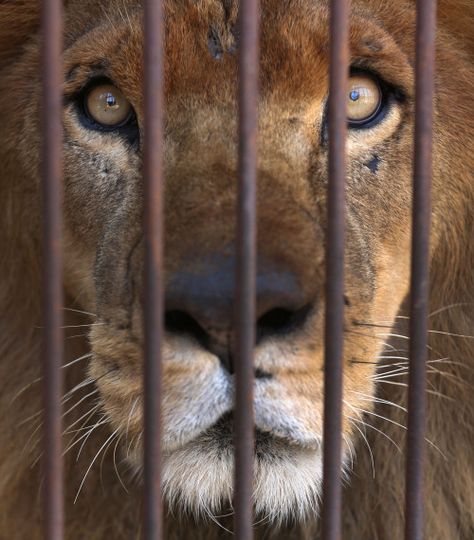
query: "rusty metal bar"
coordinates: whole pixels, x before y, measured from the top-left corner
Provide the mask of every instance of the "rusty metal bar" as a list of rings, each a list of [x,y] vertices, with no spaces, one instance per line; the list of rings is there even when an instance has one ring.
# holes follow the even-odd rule
[[[253,513],[252,506],[254,445],[254,422],[253,403],[255,328],[256,312],[255,300],[256,294],[256,204],[258,107],[259,47],[259,29],[260,9],[259,0],[241,0],[239,17],[240,32],[239,63],[239,174],[236,303],[236,355],[235,368],[236,388],[235,411],[235,532],[237,540],[250,540],[253,536]]]
[[[43,369],[44,436],[43,457],[44,476],[43,493],[44,502],[43,519],[43,535],[48,540],[62,540],[64,532],[63,468],[61,434],[61,408],[62,386],[61,368],[63,353],[63,338],[61,329],[63,325],[62,254],[62,123],[62,0],[46,0],[42,2],[41,15],[42,44],[41,49],[42,87],[42,127],[44,136],[41,152],[41,166],[43,205],[43,308],[44,334]]]
[[[349,59],[348,34],[349,30],[349,0],[332,0],[330,12],[330,74],[328,119],[329,141],[329,172],[327,199],[326,275],[325,365],[324,376],[323,485],[322,534],[323,540],[339,540],[341,536],[341,437],[342,415],[343,339],[344,313],[344,255],[345,233],[345,187],[346,173],[345,144],[347,132],[347,86]]]
[[[426,391],[426,370],[429,304],[429,245],[431,213],[432,135],[434,83],[436,16],[436,0],[417,0],[416,50],[416,87],[414,169],[412,231],[411,289],[410,306],[410,343],[409,347],[410,363],[408,402],[407,458],[406,477],[406,511],[405,536],[407,540],[422,540],[424,524],[423,489],[423,473],[425,445]]]
[[[162,459],[161,438],[162,434],[161,417],[162,378],[161,347],[163,332],[163,213],[164,209],[163,198],[163,156],[164,144],[163,135],[164,77],[163,73],[164,39],[163,0],[146,0],[144,13],[144,207],[145,243],[146,247],[145,262],[144,316],[145,336],[144,397],[144,539],[149,540],[160,540],[163,536],[163,517],[161,491],[161,475]]]

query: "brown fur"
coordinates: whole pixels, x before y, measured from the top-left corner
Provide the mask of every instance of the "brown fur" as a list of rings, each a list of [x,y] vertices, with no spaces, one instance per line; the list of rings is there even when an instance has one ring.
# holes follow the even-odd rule
[[[69,308],[91,312],[66,311],[66,363],[93,351],[93,355],[65,369],[67,391],[89,376],[95,381],[70,395],[66,409],[78,404],[65,418],[65,426],[90,425],[105,415],[108,421],[88,438],[77,462],[74,449],[66,455],[66,520],[68,540],[140,537],[140,486],[132,477],[139,475],[141,447],[141,276],[143,253],[141,218],[141,151],[112,135],[93,133],[78,122],[74,106],[66,98],[64,115],[65,225],[65,286]],[[363,416],[344,406],[344,412],[370,424],[365,437],[345,418],[344,435],[355,447],[355,462],[346,484],[343,517],[345,538],[389,540],[403,538],[405,412],[380,400],[406,405],[405,387],[406,375],[396,375],[374,386],[375,361],[382,351],[406,350],[406,340],[377,334],[405,334],[406,298],[408,293],[413,109],[414,5],[410,0],[354,0],[350,43],[354,61],[370,68],[404,91],[406,96],[377,128],[349,135],[347,297],[344,392],[347,403],[368,410]],[[473,339],[473,326],[474,209],[473,10],[470,0],[441,0],[439,9],[435,114],[430,359],[450,359],[430,364],[429,377],[426,483],[426,538],[437,540],[468,540],[474,535],[473,410]],[[38,6],[35,0],[0,3],[0,300],[3,315],[0,342],[0,372],[2,376],[0,460],[0,538],[40,539],[41,510],[38,497],[41,476],[38,465],[41,403],[40,372],[40,207],[38,166],[40,89],[38,67]],[[190,265],[198,273],[202,254],[226,254],[234,239],[236,121],[236,3],[213,0],[167,0],[166,280]],[[305,296],[322,303],[324,249],[326,156],[322,130],[327,82],[327,1],[262,1],[261,97],[259,144],[259,253],[296,271]],[[185,418],[182,405],[189,396],[199,407],[208,384],[218,376],[216,361],[188,342],[168,336],[165,343],[165,423],[169,456],[186,470],[180,474],[169,464],[167,538],[225,538],[225,531],[202,517],[203,509],[190,499],[185,510],[176,501],[184,484],[201,474],[201,485],[212,480],[211,458],[218,462],[212,429],[205,441],[198,432],[189,442],[186,429],[178,436],[173,426]],[[142,65],[141,5],[130,0],[103,2],[72,0],[65,3],[65,96],[74,94],[91,72],[105,69],[134,106],[141,129],[143,119],[141,93]],[[306,465],[318,452],[314,437],[321,433],[322,387],[322,308],[306,330],[257,350],[258,367],[272,373],[279,406],[295,411],[308,440],[307,448],[270,441],[268,451]],[[268,538],[314,538],[319,527],[313,513],[299,520],[300,504],[293,503],[289,525],[259,524],[256,535]],[[261,480],[275,477],[264,493],[278,499],[277,487],[289,495],[276,466],[261,465]],[[121,438],[95,462],[76,502],[72,504],[84,474],[100,447],[116,428]],[[213,59],[207,38],[211,27],[223,50],[222,60]],[[376,174],[364,165],[376,153],[382,159]],[[100,408],[89,419],[86,413],[100,397]],[[262,386],[261,400],[274,399]],[[74,441],[74,432],[65,436],[65,446]],[[374,455],[375,477],[367,444]],[[230,518],[221,518],[222,525],[231,527]],[[224,472],[233,465],[224,459]]]

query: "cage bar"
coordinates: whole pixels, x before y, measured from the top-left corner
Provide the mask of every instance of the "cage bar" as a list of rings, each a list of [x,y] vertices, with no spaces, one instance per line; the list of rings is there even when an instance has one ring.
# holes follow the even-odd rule
[[[252,506],[254,445],[254,424],[253,401],[255,329],[256,311],[256,211],[258,99],[259,53],[259,28],[260,8],[258,0],[242,0],[239,13],[240,35],[239,60],[239,167],[237,251],[236,302],[236,348],[235,371],[236,387],[235,410],[235,532],[237,540],[250,540],[253,536],[252,528],[253,518]]]
[[[325,331],[323,460],[323,488],[322,535],[324,540],[339,540],[341,536],[341,437],[342,415],[343,339],[344,313],[344,255],[345,233],[345,185],[346,173],[345,144],[347,132],[347,86],[349,59],[348,34],[349,28],[349,0],[333,0],[330,9],[330,67],[328,123],[329,149],[327,207],[326,267],[326,308]]]
[[[426,390],[426,368],[428,337],[429,293],[429,244],[431,213],[432,139],[435,50],[436,4],[435,0],[417,0],[416,50],[416,84],[414,170],[412,230],[411,286],[410,305],[410,338],[409,349],[410,367],[408,397],[407,461],[406,472],[406,511],[405,536],[407,540],[423,540],[424,517],[423,498],[423,472],[425,448]]]
[[[41,168],[43,203],[43,314],[44,330],[43,375],[44,426],[43,437],[43,472],[44,476],[43,491],[43,537],[48,540],[61,540],[64,535],[63,468],[61,434],[61,409],[62,383],[61,368],[63,353],[63,338],[61,329],[63,325],[62,254],[62,63],[61,51],[62,43],[62,2],[58,0],[44,0],[41,9],[41,26],[42,36],[41,55],[42,77],[42,99],[43,105],[41,117],[44,136],[41,151]]]
[[[163,70],[164,40],[163,1],[159,0],[146,0],[144,12],[144,195],[145,257],[144,324],[145,333],[144,390],[144,539],[149,540],[160,540],[163,536],[163,517],[161,487],[162,450],[161,445],[162,430],[161,416],[162,378],[161,346],[163,335],[163,227],[164,220],[163,187],[163,153],[164,147],[163,132],[164,82]]]

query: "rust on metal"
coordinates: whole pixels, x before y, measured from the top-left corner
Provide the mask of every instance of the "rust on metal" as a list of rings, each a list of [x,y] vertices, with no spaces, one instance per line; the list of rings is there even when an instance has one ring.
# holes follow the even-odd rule
[[[344,254],[345,232],[345,189],[346,171],[345,144],[347,132],[346,102],[349,59],[348,35],[349,15],[349,0],[332,0],[330,12],[330,78],[328,120],[329,151],[327,206],[326,269],[326,309],[325,332],[323,463],[323,488],[322,533],[324,540],[339,540],[341,536],[341,437],[342,415],[343,339],[344,313]]]
[[[43,202],[43,297],[44,343],[43,359],[44,427],[43,467],[44,479],[43,487],[44,509],[44,538],[50,540],[62,540],[64,533],[63,470],[61,435],[61,408],[62,386],[61,367],[63,354],[62,317],[63,298],[62,283],[62,84],[62,0],[46,0],[42,3],[41,18],[42,41],[41,56],[43,105],[42,116],[43,142],[41,152],[41,167]]]
[[[240,35],[239,72],[239,170],[238,219],[236,295],[236,357],[235,366],[236,388],[235,411],[235,532],[237,540],[250,540],[253,536],[252,527],[253,519],[252,502],[254,447],[254,425],[253,402],[255,330],[256,310],[256,199],[257,163],[258,97],[259,57],[259,14],[260,8],[258,0],[242,0],[239,13]]]
[[[163,0],[146,0],[144,12],[144,200],[145,255],[144,322],[145,335],[143,384],[144,388],[144,539],[149,540],[160,540],[163,536],[163,518],[161,488],[161,471],[162,461],[161,438],[162,434],[161,419],[162,378],[161,353],[161,346],[163,335],[163,190],[163,151],[164,145],[163,136],[164,78],[163,74],[164,40]]]
[[[423,473],[425,445],[426,391],[426,372],[429,302],[429,245],[431,213],[432,135],[434,83],[436,8],[436,0],[417,0],[416,52],[416,85],[414,171],[412,229],[412,247],[410,313],[410,342],[409,349],[410,365],[408,403],[407,457],[406,478],[406,525],[405,534],[407,540],[421,540],[423,536],[424,511],[423,506]]]

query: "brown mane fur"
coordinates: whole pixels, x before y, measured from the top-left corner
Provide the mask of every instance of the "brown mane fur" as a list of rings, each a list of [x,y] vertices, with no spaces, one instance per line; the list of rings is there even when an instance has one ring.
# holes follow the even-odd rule
[[[447,124],[463,144],[452,145],[448,167],[459,182],[447,182],[446,189],[456,194],[451,198],[459,221],[447,224],[432,260],[431,294],[430,343],[435,358],[449,358],[452,363],[431,366],[429,378],[426,484],[426,538],[434,540],[467,540],[474,537],[474,474],[473,459],[474,437],[474,339],[474,284],[473,279],[474,257],[474,146],[474,117],[472,103],[474,91],[474,4],[469,0],[441,0],[439,9],[438,84],[438,116],[436,122],[436,144],[441,148],[453,141],[444,133]],[[41,324],[40,307],[40,249],[38,238],[40,223],[35,186],[26,185],[11,175],[15,149],[24,127],[12,134],[0,127],[0,305],[2,312],[2,330],[0,336],[0,375],[3,385],[0,400],[2,414],[0,444],[0,539],[40,539],[41,512],[38,499],[40,480],[39,466],[31,464],[38,453],[28,451],[39,437],[37,420],[26,420],[41,409],[41,384],[32,382],[40,375]],[[368,429],[366,435],[374,456],[376,474],[373,478],[370,456],[363,440],[358,441],[356,464],[346,487],[343,518],[345,538],[353,540],[390,540],[403,538],[404,498],[404,430],[394,423],[406,424],[406,414],[401,410],[378,402],[374,412],[391,419],[369,418],[373,429]],[[66,490],[67,539],[139,538],[141,508],[139,487],[132,482],[126,484],[132,495],[125,493],[116,478],[112,447],[101,466],[94,469],[77,503],[72,505],[76,490]],[[8,69],[36,39],[38,24],[37,2],[33,0],[0,3],[0,111],[3,115],[16,113],[4,110],[7,97],[24,81],[16,79]],[[226,532],[213,524],[195,524],[193,519],[170,516],[166,538],[226,538]],[[97,433],[96,442],[85,447],[78,466],[70,452],[66,461],[66,483],[77,486],[104,436]],[[268,538],[314,538],[319,526],[309,522],[274,531],[262,525],[257,527],[257,537]],[[66,361],[88,353],[88,341],[81,328],[68,330],[70,338],[66,338]],[[403,405],[406,401],[405,387],[380,384],[377,397]],[[71,389],[84,375],[80,363],[67,370],[66,388]],[[71,311],[66,314],[67,325],[86,325],[91,322],[85,315]],[[443,117],[443,99],[454,94],[458,98],[452,117]],[[399,334],[406,334],[407,328],[402,323],[396,327]],[[70,297],[67,305],[80,309]],[[452,73],[451,66],[458,66],[459,71]],[[80,409],[77,419],[88,409]],[[390,439],[403,450],[398,451]]]

